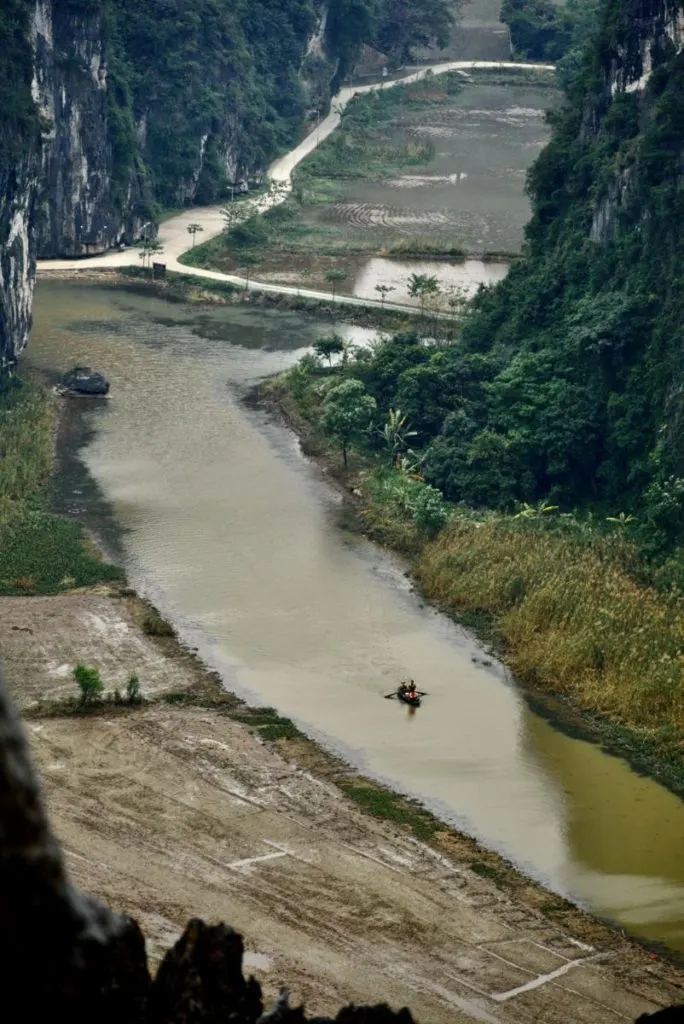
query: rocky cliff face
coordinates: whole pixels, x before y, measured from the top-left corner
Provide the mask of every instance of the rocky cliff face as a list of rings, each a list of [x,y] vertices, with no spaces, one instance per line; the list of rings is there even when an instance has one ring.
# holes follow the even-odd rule
[[[0,379],[12,370],[18,355],[26,343],[30,326],[31,305],[35,260],[33,241],[33,227],[40,166],[40,126],[31,95],[33,63],[29,34],[33,0],[14,0],[7,11],[4,4],[0,16]]]
[[[611,29],[605,34],[601,56],[603,85],[600,95],[587,104],[583,132],[585,139],[599,139],[606,134],[602,122],[614,101],[623,103],[630,96],[646,118],[655,97],[648,85],[655,68],[663,70],[684,50],[684,12],[680,0],[632,0],[615,7]],[[605,183],[592,220],[591,235],[592,241],[603,242],[614,239],[619,231],[618,215],[630,202],[632,188],[638,175],[633,158],[622,161]]]
[[[31,324],[31,309],[35,271],[35,248],[32,242],[32,225],[34,221],[39,173],[38,145],[28,147],[11,166],[0,162],[0,380],[12,370],[20,353],[26,345]]]
[[[108,72],[102,9],[75,10],[69,3],[58,3],[53,0],[36,0],[32,28],[32,43],[35,56],[34,97],[48,126],[44,136],[38,219],[36,223],[36,244],[41,257],[88,255],[104,251],[126,236],[134,238],[140,229],[141,217],[135,213],[140,190],[136,175],[129,172],[125,186],[125,203],[113,190],[114,162],[108,96]]]
[[[134,240],[155,214],[155,205],[177,207],[216,200],[229,182],[259,176],[278,149],[294,137],[305,108],[304,61],[325,20],[325,7],[320,1],[268,0],[235,15],[228,0],[139,4],[126,0],[34,0],[32,40],[35,57],[35,99],[49,126],[43,141],[43,162],[36,239],[40,257],[89,255],[101,252],[118,242]]]
[[[134,241],[159,207],[211,202],[220,196],[227,182],[259,176],[273,156],[296,136],[308,101],[321,106],[336,66],[325,54],[325,0],[261,0],[236,14],[228,0],[11,0],[8,19],[0,18],[0,378],[13,367],[28,338],[36,257],[81,256],[102,252],[121,241]]]

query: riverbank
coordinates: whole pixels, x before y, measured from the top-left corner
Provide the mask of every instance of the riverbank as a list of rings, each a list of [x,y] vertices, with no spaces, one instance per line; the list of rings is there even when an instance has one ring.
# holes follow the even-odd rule
[[[347,523],[409,558],[413,577],[426,599],[476,633],[511,667],[532,708],[568,734],[594,742],[684,798],[684,749],[679,679],[684,641],[681,595],[656,586],[618,519],[612,528],[535,513],[516,517],[435,506],[432,523],[418,517],[417,509],[428,507],[416,497],[421,487],[409,474],[389,471],[382,456],[353,451],[345,470],[339,451],[319,429],[325,384],[321,376],[299,368],[262,387],[261,401],[280,414],[299,437],[303,448],[341,486],[350,512]]]
[[[34,599],[2,598],[2,646],[4,652],[25,644],[24,677],[10,666],[11,689],[21,705],[52,820],[63,843],[74,882],[141,923],[154,964],[191,915],[228,921],[244,933],[249,966],[272,998],[283,983],[314,1012],[326,1013],[342,1000],[410,1004],[418,1020],[451,1021],[456,1007],[466,1020],[516,1020],[533,1012],[545,1020],[584,1021],[606,1005],[630,1018],[677,1000],[684,977],[677,965],[654,959],[633,943],[523,877],[504,861],[435,821],[414,805],[362,779],[267,710],[245,708],[173,638],[145,637],[137,620],[146,610],[132,595],[112,590]],[[82,714],[61,697],[54,667],[69,663],[78,626],[81,657],[100,666],[109,692],[117,676],[136,670],[145,701],[132,709],[109,701]],[[17,622],[43,639],[39,648],[11,627]],[[37,704],[36,680],[41,680],[46,699]]]
[[[23,714],[53,820],[76,884],[141,922],[154,962],[193,914],[226,919],[245,933],[248,960],[271,996],[284,981],[312,1009],[323,1013],[345,1000],[407,1002],[421,1019],[451,1021],[456,1006],[466,1019],[507,1020],[496,1011],[501,1002],[550,1019],[583,1020],[599,1006],[612,1005],[631,1016],[675,1001],[682,979],[678,966],[653,961],[636,945],[530,881],[496,855],[437,821],[414,803],[372,783],[304,737],[294,725],[268,709],[244,707],[172,632],[157,625],[154,610],[122,585],[100,585],[44,595],[0,597],[0,644],[12,693]],[[71,673],[78,662],[99,670],[105,689],[104,701],[83,709]],[[142,701],[131,706],[114,698],[133,674],[139,679]]]
[[[352,305],[333,303],[327,298],[318,299],[302,295],[254,290],[210,279],[205,280],[169,271],[163,279],[153,279],[140,268],[132,267],[82,271],[58,270],[49,273],[50,280],[67,281],[85,286],[95,285],[159,298],[174,304],[184,304],[197,307],[236,306],[271,309],[318,317],[329,317],[332,331],[338,323],[388,332],[409,329],[420,320],[419,310],[382,308],[375,303]],[[445,322],[452,322],[455,330],[457,317],[445,318]]]

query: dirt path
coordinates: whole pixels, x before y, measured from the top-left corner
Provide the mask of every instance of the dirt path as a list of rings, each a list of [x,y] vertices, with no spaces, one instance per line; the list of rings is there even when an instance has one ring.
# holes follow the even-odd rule
[[[135,632],[143,611],[133,599],[112,598],[99,591],[48,598],[0,599],[0,647],[16,700],[33,708],[27,727],[52,819],[76,884],[141,921],[153,959],[175,939],[190,916],[227,921],[245,934],[249,964],[271,995],[286,981],[312,1011],[329,1012],[347,1000],[409,1004],[422,1022],[619,1022],[678,999],[684,976],[593,922],[564,933],[551,919],[471,869],[472,858],[455,838],[448,858],[401,829],[364,815],[334,785],[310,772],[297,742],[269,745],[218,709],[154,704],[140,710],[106,710],[96,718],[36,716],[35,700],[63,693],[74,658],[100,667],[107,683],[135,669],[146,691],[197,689],[202,668],[171,641],[158,642]]]
[[[292,171],[309,155],[339,126],[344,108],[355,95],[417,82],[428,74],[439,75],[455,71],[465,73],[479,69],[522,69],[553,71],[554,65],[488,61],[450,61],[440,64],[421,68],[400,78],[356,87],[344,87],[332,100],[330,113],[309,135],[290,152],[273,163],[269,169],[268,176],[274,187],[269,193],[242,203],[245,218],[254,212],[263,212],[285,201],[292,188]],[[243,277],[184,265],[178,260],[190,247],[189,225],[195,223],[202,226],[201,241],[205,242],[221,233],[225,225],[220,206],[193,208],[164,222],[160,227],[158,239],[164,250],[162,256],[169,270],[189,276],[246,287],[247,281]],[[329,292],[249,279],[249,288],[256,291],[283,294],[360,307],[375,307],[415,313],[414,306],[344,295],[334,296]],[[137,249],[121,251],[83,259],[38,261],[38,276],[54,272],[124,267],[139,264]]]

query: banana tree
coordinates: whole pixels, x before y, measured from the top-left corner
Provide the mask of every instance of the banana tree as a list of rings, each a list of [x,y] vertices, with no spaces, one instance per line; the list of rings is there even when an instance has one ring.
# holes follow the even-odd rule
[[[394,466],[398,466],[401,454],[409,448],[408,439],[417,436],[417,432],[408,428],[408,419],[406,414],[402,413],[400,409],[390,409],[385,423],[379,433],[383,440]]]

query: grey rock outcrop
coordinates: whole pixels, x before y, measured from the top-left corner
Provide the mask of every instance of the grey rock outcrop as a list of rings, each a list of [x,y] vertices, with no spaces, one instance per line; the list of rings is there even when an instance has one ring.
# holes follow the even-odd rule
[[[31,312],[35,271],[35,248],[32,238],[32,228],[36,206],[39,165],[38,144],[34,143],[27,146],[11,164],[0,156],[0,380],[12,372],[19,355],[26,345],[31,325]],[[0,147],[11,144],[0,132]]]
[[[74,368],[62,377],[61,384],[62,389],[82,395],[97,396],[107,396],[111,385],[105,376],[87,367],[74,367]]]

